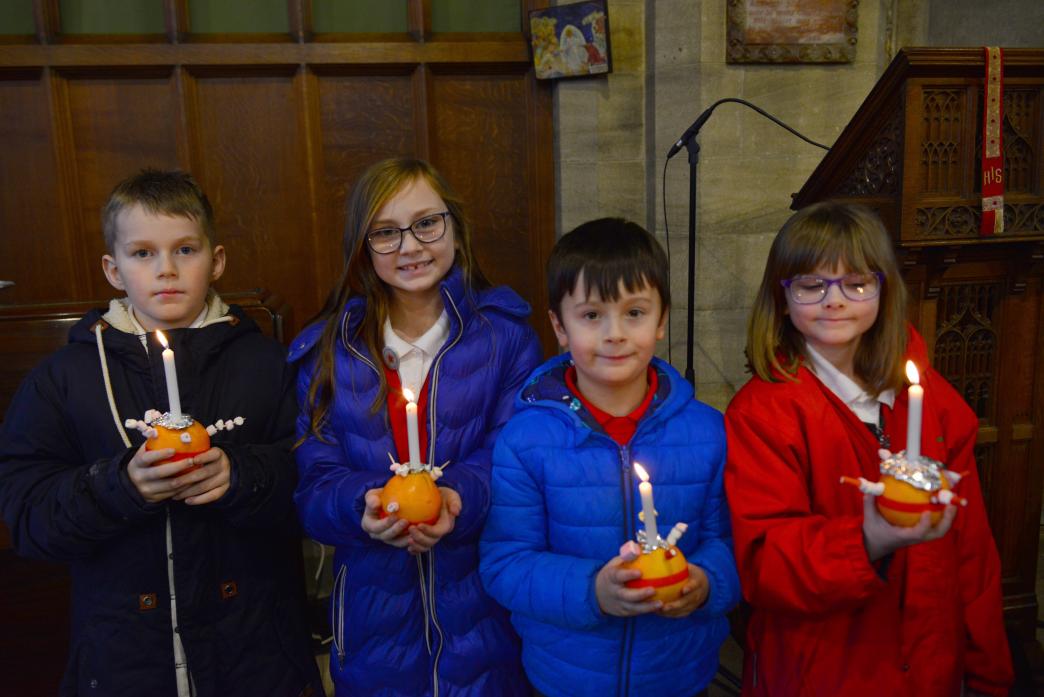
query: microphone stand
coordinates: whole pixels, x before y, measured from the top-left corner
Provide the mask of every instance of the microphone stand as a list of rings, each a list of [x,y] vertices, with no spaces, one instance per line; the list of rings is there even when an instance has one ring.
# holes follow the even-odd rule
[[[685,379],[695,388],[695,374],[693,365],[694,351],[694,324],[696,249],[697,245],[696,232],[697,213],[696,200],[697,173],[700,147],[696,139],[699,131],[719,105],[728,102],[739,103],[752,109],[803,140],[811,144],[829,151],[829,147],[811,140],[794,129],[754,104],[738,98],[724,98],[718,100],[700,114],[694,122],[672,146],[666,156],[668,161],[684,147],[688,151],[689,173],[688,274],[688,305]],[[664,213],[666,222],[666,207]]]
[[[695,388],[695,376],[693,363],[694,347],[694,337],[696,246],[697,198],[697,176],[700,147],[696,137],[688,138],[685,146],[688,152],[689,174],[688,268],[688,285],[687,289],[688,301],[686,353],[687,358],[684,378]]]

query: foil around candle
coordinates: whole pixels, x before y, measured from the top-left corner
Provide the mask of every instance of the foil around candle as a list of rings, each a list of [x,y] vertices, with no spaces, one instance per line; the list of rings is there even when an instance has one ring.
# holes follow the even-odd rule
[[[161,426],[171,430],[181,430],[189,427],[194,423],[194,419],[187,414],[180,414],[176,416],[168,412],[147,423],[151,426]]]
[[[922,455],[916,463],[908,461],[904,450],[880,462],[880,474],[890,476],[897,480],[902,481],[918,489],[930,492],[937,491],[942,488],[942,471],[944,467],[943,463]]]
[[[641,548],[643,554],[647,554],[651,553],[657,548],[669,551],[670,547],[663,538],[658,535],[655,541],[650,542],[647,538],[644,528],[637,531],[637,541]]]

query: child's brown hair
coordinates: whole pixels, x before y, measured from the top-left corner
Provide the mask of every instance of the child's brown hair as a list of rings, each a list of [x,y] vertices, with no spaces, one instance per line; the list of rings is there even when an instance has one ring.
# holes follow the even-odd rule
[[[787,314],[786,291],[781,282],[797,275],[810,273],[819,266],[835,267],[841,262],[852,272],[880,272],[884,276],[876,320],[861,338],[855,356],[855,373],[874,396],[889,388],[898,389],[903,385],[903,360],[907,340],[906,317],[907,296],[889,236],[878,216],[864,206],[825,201],[801,209],[786,222],[773,242],[748,326],[747,353],[752,371],[764,380],[793,379],[800,359],[805,356],[805,338],[795,327]]]
[[[105,244],[109,254],[113,254],[118,232],[118,218],[121,213],[138,204],[148,213],[189,218],[199,224],[211,246],[214,247],[214,230],[213,211],[208,198],[194,178],[186,172],[175,170],[144,169],[137,174],[125,179],[116,185],[102,210],[102,225]]]
[[[376,216],[385,204],[416,179],[423,178],[446,204],[453,226],[455,245],[454,264],[460,268],[469,291],[484,289],[490,285],[480,268],[472,247],[471,228],[460,199],[449,185],[431,165],[423,160],[408,158],[393,158],[378,162],[366,170],[354,187],[347,201],[347,213],[343,239],[344,267],[337,285],[331,293],[316,320],[325,324],[318,345],[318,357],[308,396],[308,406],[310,413],[310,432],[318,437],[331,403],[335,381],[333,370],[336,344],[340,337],[340,319],[350,299],[360,296],[366,299],[366,310],[358,332],[366,346],[375,365],[382,366],[383,327],[389,312],[390,293],[375,271],[365,239]],[[380,387],[372,408],[376,410],[388,394],[383,370],[378,370]]]

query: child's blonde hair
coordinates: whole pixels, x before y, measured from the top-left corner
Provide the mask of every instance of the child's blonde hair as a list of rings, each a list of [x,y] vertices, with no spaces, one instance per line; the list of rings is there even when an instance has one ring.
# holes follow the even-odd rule
[[[410,183],[423,178],[444,201],[452,219],[455,245],[454,265],[460,268],[469,291],[484,289],[490,285],[480,268],[472,247],[471,228],[459,197],[437,171],[426,161],[408,158],[392,158],[375,163],[364,172],[349,196],[343,241],[344,267],[339,280],[316,319],[325,324],[318,346],[318,357],[308,396],[311,433],[318,437],[328,412],[334,389],[333,367],[336,344],[340,339],[340,318],[351,298],[362,296],[366,301],[366,309],[357,335],[361,336],[375,365],[382,367],[383,327],[389,312],[391,294],[374,269],[365,238],[376,216],[384,205]],[[380,388],[371,408],[376,411],[387,396],[387,384],[383,371],[378,369]]]
[[[787,314],[786,290],[781,282],[797,275],[810,273],[820,265],[833,268],[842,263],[852,272],[880,272],[884,275],[877,318],[860,340],[854,362],[856,375],[873,396],[888,388],[899,389],[903,384],[903,360],[907,342],[906,317],[907,295],[896,261],[890,238],[878,216],[864,206],[825,201],[801,209],[786,222],[773,242],[748,326],[747,353],[752,371],[764,380],[794,379],[800,359],[805,356],[805,338],[795,327]]]

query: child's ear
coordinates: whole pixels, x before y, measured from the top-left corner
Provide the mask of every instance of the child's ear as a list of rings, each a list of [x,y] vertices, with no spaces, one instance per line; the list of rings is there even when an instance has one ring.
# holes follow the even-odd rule
[[[669,321],[669,306],[663,309],[658,327],[657,328],[656,337],[657,341],[662,340],[666,333],[667,322]]]
[[[554,332],[561,348],[568,350],[569,346],[568,337],[564,328],[554,310],[548,310],[548,315]]]
[[[211,283],[216,282],[222,275],[225,268],[226,258],[225,251],[222,245],[217,245],[212,252],[212,262]]]
[[[106,253],[102,258],[102,262],[103,272],[108,282],[117,290],[125,290],[125,286],[123,282],[114,257]]]

